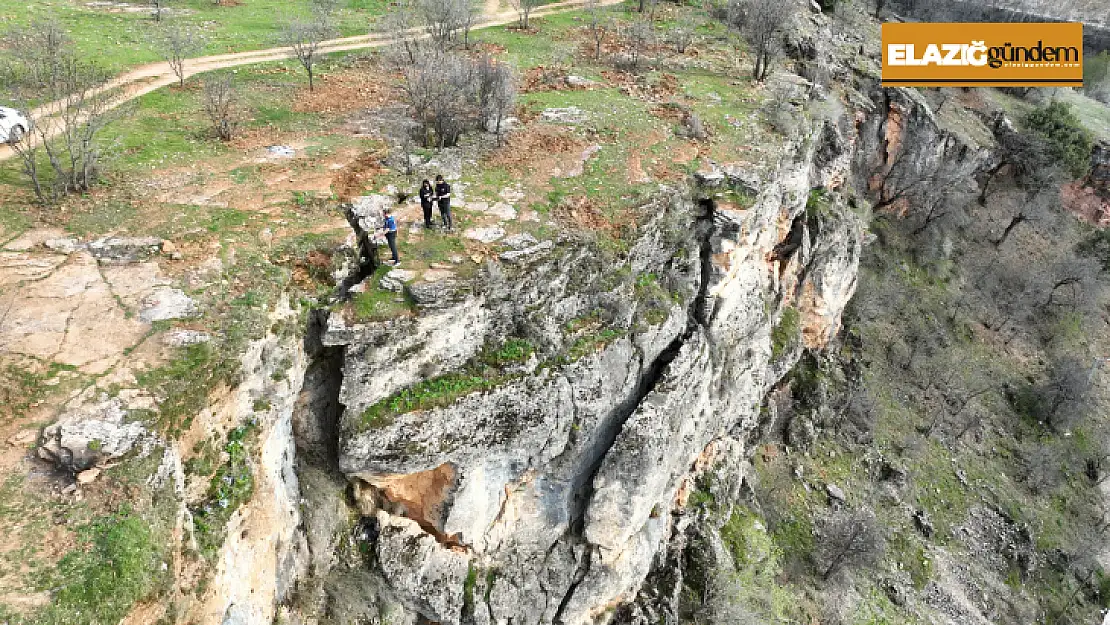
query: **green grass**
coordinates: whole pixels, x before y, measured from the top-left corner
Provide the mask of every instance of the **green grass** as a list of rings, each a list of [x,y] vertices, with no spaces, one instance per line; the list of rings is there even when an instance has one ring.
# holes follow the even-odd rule
[[[776,359],[789,352],[796,344],[800,337],[800,312],[792,306],[784,309],[778,322],[772,329],[771,335],[772,343],[772,359]]]
[[[464,580],[463,595],[464,604],[463,611],[463,615],[473,615],[474,609],[474,592],[478,576],[478,569],[474,566],[473,562],[468,562],[468,569],[466,577]]]
[[[373,429],[390,426],[395,416],[410,412],[448,406],[464,395],[493,388],[503,381],[498,378],[490,378],[464,373],[453,373],[425,381],[401,391],[366,408],[361,415],[362,424],[368,428]]]
[[[493,366],[500,366],[515,363],[520,363],[528,360],[535,351],[535,347],[526,339],[513,338],[506,341],[494,351],[488,353],[488,357],[483,357],[482,359]]]
[[[384,321],[411,314],[415,311],[415,306],[410,297],[383,289],[375,285],[368,288],[365,292],[356,294],[352,301],[352,309],[357,320],[361,321],[372,322]]]
[[[233,513],[250,498],[254,491],[255,483],[249,459],[251,450],[257,441],[258,427],[251,422],[239,426],[229,432],[223,450],[227,458],[211,478],[206,498],[200,503],[191,507],[199,548],[206,557],[213,558],[224,540],[227,523]]]
[[[88,379],[82,375],[74,375],[64,382],[48,386],[47,381],[56,380],[62,372],[71,375],[76,369],[72,366],[58,363],[48,363],[35,362],[30,364],[22,363],[6,363],[0,371],[0,377],[6,381],[0,391],[0,416],[21,417],[33,406],[41,402],[49,395],[66,392],[77,386],[84,386]]]
[[[151,526],[150,521],[125,506],[120,512],[91,523],[79,531],[81,547],[71,552],[60,561],[51,582],[59,584],[49,607],[32,622],[44,625],[105,625],[117,623],[127,614],[135,603],[149,596],[168,580],[169,572],[163,569],[168,536],[163,536]]]
[[[493,389],[520,376],[518,365],[529,360],[537,352],[536,348],[530,341],[520,338],[509,338],[499,343],[485,345],[481,351],[457,371],[425,380],[413,386],[403,389],[363,410],[360,422],[364,428],[377,429],[391,426],[398,415],[420,410],[427,410],[449,406],[461,397],[473,393]]]
[[[159,367],[140,372],[136,377],[140,386],[163,398],[158,407],[157,424],[163,432],[176,435],[188,428],[193,418],[207,406],[209,393],[218,383],[230,381],[239,369],[234,356],[228,357],[221,353],[220,347],[207,343],[197,343],[180,349],[171,361]]]
[[[801,602],[795,587],[789,584],[781,583],[778,578],[782,571],[783,548],[773,534],[768,533],[763,521],[756,514],[744,507],[735,507],[718,531],[721,540],[732,559],[735,571],[730,583],[735,593],[730,599],[747,611],[764,619],[768,622],[796,622],[798,607]]]
[[[14,0],[0,0],[0,13],[10,18],[9,25],[23,25],[36,19],[55,18],[69,33],[82,56],[98,59],[105,67],[117,71],[143,63],[161,60],[157,50],[148,43],[159,26],[147,13],[113,13],[85,6],[84,0],[59,0],[31,3]],[[306,13],[309,5],[308,0],[245,0],[236,6],[216,6],[212,0],[177,0],[166,5],[189,10],[190,14],[167,19],[177,19],[197,27],[203,33],[204,45],[200,55],[221,54],[281,46],[280,36],[282,25],[287,16]],[[340,37],[366,34],[388,5],[388,0],[348,0],[342,3],[337,18]],[[135,0],[135,6],[145,6],[141,0]]]
[[[209,477],[214,473],[220,460],[220,452],[216,445],[213,444],[214,436],[213,439],[206,439],[197,443],[193,448],[193,452],[197,455],[187,461],[184,467],[187,474],[202,477]]]
[[[626,334],[625,330],[618,328],[604,328],[595,333],[590,334],[579,338],[572,344],[565,356],[565,362],[574,362],[600,351],[610,343]]]

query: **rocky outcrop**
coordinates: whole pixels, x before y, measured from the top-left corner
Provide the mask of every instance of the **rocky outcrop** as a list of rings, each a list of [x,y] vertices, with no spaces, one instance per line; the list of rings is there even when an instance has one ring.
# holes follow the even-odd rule
[[[235,424],[252,423],[258,430],[257,446],[251,462],[254,496],[231,516],[226,528],[226,538],[216,558],[208,591],[185,611],[192,621],[210,623],[247,623],[274,622],[279,605],[291,597],[298,579],[303,578],[308,568],[310,555],[301,525],[301,488],[295,468],[296,456],[293,432],[293,413],[304,382],[307,359],[299,337],[271,333],[250,343],[242,357],[242,379],[232,394],[207,410],[217,414],[206,416],[210,421]],[[296,313],[283,301],[270,316],[276,326]]]
[[[752,177],[724,168],[702,171],[690,187],[664,189],[640,211],[643,223],[626,253],[605,255],[591,240],[569,233],[554,241],[524,241],[499,262],[488,262],[474,281],[433,297],[418,316],[364,324],[333,313],[321,333],[322,346],[341,357],[338,469],[354,485],[361,522],[352,530],[369,556],[361,567],[380,582],[370,602],[402,606],[407,615],[443,623],[588,623],[608,620],[616,606],[635,600],[653,565],[683,531],[683,492],[709,449],[724,449],[730,463],[744,457],[744,433],[756,428],[764,395],[790,367],[803,347],[820,348],[838,332],[840,312],[853,293],[864,225],[833,187],[819,211],[810,206],[810,188],[850,178],[855,122],[832,120],[799,140],[771,179],[760,181],[756,203],[747,209],[716,203],[716,195],[734,188],[752,191]],[[493,357],[510,338],[533,347],[527,361],[501,365],[473,387],[447,385]],[[332,579],[313,609],[330,611],[341,584],[329,569],[340,561],[317,556],[314,576]],[[772,330],[788,308],[801,314],[788,350],[772,344]],[[804,236],[789,258],[769,259],[799,215]],[[323,548],[331,532],[306,529]],[[416,395],[442,394],[424,404],[405,404]]]

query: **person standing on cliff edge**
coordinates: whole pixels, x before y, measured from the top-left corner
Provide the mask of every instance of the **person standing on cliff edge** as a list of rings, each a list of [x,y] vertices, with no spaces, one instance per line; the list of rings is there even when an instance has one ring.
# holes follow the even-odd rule
[[[453,223],[450,209],[451,199],[451,186],[445,182],[442,175],[436,175],[435,193],[444,227],[450,232],[453,228]]]
[[[432,218],[432,212],[435,192],[430,181],[424,178],[419,191],[419,197],[423,213],[425,229],[429,230],[433,227]]]
[[[386,208],[384,211],[383,228],[384,234],[390,249],[392,256],[391,264],[395,266],[399,264],[399,258],[396,240],[397,236],[397,225],[394,217],[393,217],[391,208]]]

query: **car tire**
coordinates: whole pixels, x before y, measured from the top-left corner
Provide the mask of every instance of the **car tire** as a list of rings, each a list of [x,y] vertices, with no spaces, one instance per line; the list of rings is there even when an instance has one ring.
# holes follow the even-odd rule
[[[19,141],[23,137],[25,130],[22,125],[16,125],[10,130],[8,138],[8,143],[13,144]]]

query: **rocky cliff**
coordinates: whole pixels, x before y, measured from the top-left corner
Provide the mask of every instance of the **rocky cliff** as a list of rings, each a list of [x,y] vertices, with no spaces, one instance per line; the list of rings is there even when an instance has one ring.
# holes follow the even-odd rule
[[[840,314],[853,293],[865,222],[850,206],[856,185],[866,185],[900,145],[924,166],[966,150],[938,129],[927,108],[905,91],[880,97],[870,110],[820,118],[783,153],[789,154],[753,189],[750,175],[723,166],[703,170],[684,187],[659,189],[628,249],[613,251],[582,235],[562,234],[547,242],[524,242],[531,252],[488,263],[473,280],[436,283],[432,296],[419,296],[420,315],[379,323],[357,323],[338,312],[316,316],[308,339],[314,359],[294,422],[299,438],[309,569],[285,610],[308,620],[326,615],[337,622],[602,623],[633,602],[650,571],[666,567],[666,553],[688,523],[686,501],[698,473],[713,468],[739,484],[748,443],[765,420],[764,399],[806,348],[818,351],[838,333]],[[622,619],[644,620],[659,607],[640,600],[639,607],[620,611]],[[367,218],[379,203],[370,200],[356,206]],[[751,193],[755,202],[736,201]]]

